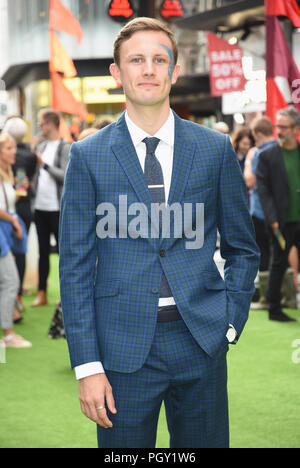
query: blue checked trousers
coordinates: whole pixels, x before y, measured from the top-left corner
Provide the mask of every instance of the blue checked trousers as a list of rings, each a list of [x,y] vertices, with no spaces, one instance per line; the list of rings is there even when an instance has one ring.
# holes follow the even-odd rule
[[[164,400],[170,440],[170,448],[229,448],[228,404],[227,389],[227,359],[228,344],[225,336],[223,345],[214,359],[210,358],[195,341],[182,319],[174,322],[158,323],[150,352],[142,368],[133,373],[122,373],[106,370],[106,374],[112,387],[118,413],[114,415],[108,411],[108,415],[113,424],[113,428],[105,429],[97,426],[99,448],[155,448],[158,418],[161,406]]]

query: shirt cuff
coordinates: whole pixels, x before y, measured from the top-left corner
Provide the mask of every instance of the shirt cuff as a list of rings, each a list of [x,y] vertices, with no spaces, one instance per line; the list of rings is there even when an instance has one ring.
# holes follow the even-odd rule
[[[226,336],[229,343],[235,344],[236,342],[237,337],[237,333],[235,329],[232,324],[229,324],[229,328],[227,333]]]
[[[78,366],[75,367],[75,371],[76,379],[79,380],[87,377],[93,375],[101,373],[105,373],[104,369],[101,363],[102,362],[92,362]]]

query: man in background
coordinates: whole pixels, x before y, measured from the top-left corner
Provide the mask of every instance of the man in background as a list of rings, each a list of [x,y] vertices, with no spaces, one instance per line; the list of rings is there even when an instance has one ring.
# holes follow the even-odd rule
[[[260,259],[259,276],[259,291],[260,297],[259,301],[252,304],[250,309],[262,309],[267,308],[266,293],[269,274],[270,252],[270,236],[267,227],[265,223],[263,210],[259,198],[256,181],[256,172],[261,152],[273,146],[276,142],[273,133],[273,125],[271,121],[268,117],[263,117],[255,119],[252,123],[251,128],[257,148],[252,157],[247,156],[245,163],[244,177],[248,188],[252,190],[250,197],[250,211],[255,229],[256,235],[256,241],[259,247],[261,255]]]
[[[296,321],[283,312],[281,304],[281,290],[283,278],[288,265],[288,256],[293,245],[300,249],[300,207],[299,203],[300,177],[300,149],[297,137],[300,130],[300,115],[294,107],[289,108],[278,111],[276,124],[278,143],[260,153],[259,161],[256,173],[258,192],[265,219],[270,231],[272,251],[267,293],[267,301],[269,305],[269,319],[281,322]]]
[[[40,130],[44,140],[37,148],[38,171],[36,175],[36,182],[35,186],[36,192],[34,219],[36,226],[38,236],[39,250],[39,277],[38,294],[36,299],[32,305],[33,307],[42,306],[47,304],[47,281],[49,273],[50,237],[53,233],[58,246],[58,233],[59,225],[60,203],[65,173],[69,158],[70,143],[61,139],[59,130],[60,124],[60,114],[52,109],[41,110],[38,116]]]

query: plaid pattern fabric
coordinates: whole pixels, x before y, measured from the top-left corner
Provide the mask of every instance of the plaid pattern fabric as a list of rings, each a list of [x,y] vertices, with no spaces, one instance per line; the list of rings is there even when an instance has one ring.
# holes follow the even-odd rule
[[[248,209],[246,187],[234,152],[228,137],[175,116],[175,138],[172,180],[169,203],[199,202],[205,205],[204,244],[200,249],[187,249],[184,235],[180,238],[119,238],[117,229],[116,238],[99,239],[96,235],[96,207],[103,202],[111,202],[116,208],[116,221],[119,226],[119,195],[127,195],[127,203],[143,202],[151,214],[151,198],[142,169],[130,137],[123,114],[119,120],[92,136],[72,145],[62,201],[60,225],[60,277],[62,308],[72,367],[93,361],[102,361],[104,368],[118,372],[133,372],[141,368],[149,352],[155,331],[160,287],[163,270],[184,321],[196,341],[207,354],[213,357],[217,354],[228,328],[230,322],[240,335],[247,320],[251,298],[254,290],[254,281],[259,265],[259,255],[252,222]],[[213,260],[218,228],[221,235],[221,255],[226,260],[224,282]],[[160,256],[160,250],[165,250],[165,256]],[[195,222],[195,210],[193,209],[193,225]]]
[[[162,401],[164,401],[170,438],[170,448],[228,448],[229,442],[227,384],[227,371],[226,358],[228,346],[224,338],[217,355],[213,360],[197,345],[183,321],[157,324],[150,352],[143,367],[132,374],[105,371],[113,390],[117,411],[115,415],[107,411],[114,428],[109,429],[98,427],[98,442],[99,448],[155,448],[157,424]]]

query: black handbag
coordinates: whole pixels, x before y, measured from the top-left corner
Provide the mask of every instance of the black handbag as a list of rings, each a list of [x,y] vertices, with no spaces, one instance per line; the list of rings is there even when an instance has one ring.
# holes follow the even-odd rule
[[[56,306],[55,314],[54,314],[48,334],[48,337],[52,339],[62,338],[66,338],[64,327],[62,310],[61,305],[59,302]]]

